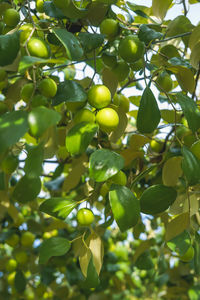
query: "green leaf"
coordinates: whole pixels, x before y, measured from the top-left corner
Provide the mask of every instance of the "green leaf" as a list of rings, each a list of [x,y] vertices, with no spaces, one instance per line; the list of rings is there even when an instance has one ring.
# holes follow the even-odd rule
[[[123,157],[115,152],[109,150],[103,149],[99,149],[92,153],[90,157],[89,164],[89,176],[95,180],[95,181],[100,182],[106,181],[107,179],[111,177],[117,173],[122,169],[124,165],[124,161]]]
[[[19,40],[20,33],[18,32],[14,32],[16,33],[4,35],[0,35],[0,66],[3,66],[10,65],[15,59],[16,58],[20,48],[20,38]]]
[[[100,34],[93,33],[81,32],[80,32],[78,36],[79,39],[83,48],[86,53],[91,51],[101,46],[104,41],[104,35]]]
[[[68,239],[61,237],[53,237],[44,241],[39,248],[39,262],[40,264],[44,264],[53,256],[61,256],[67,253],[69,250],[71,246],[71,245]]]
[[[181,93],[176,93],[177,101],[180,105],[187,120],[189,128],[194,132],[196,132],[200,127],[200,112],[197,106],[195,101],[191,98]]]
[[[12,196],[15,200],[21,203],[26,203],[35,199],[40,192],[41,188],[41,182],[39,177],[31,178],[26,175],[24,175],[17,183],[14,189]]]
[[[56,18],[60,19],[65,18],[65,17],[61,10],[55,6],[53,2],[51,1],[44,1],[43,6],[45,14],[50,17],[55,18]]]
[[[182,15],[180,15],[174,19],[169,23],[166,35],[167,36],[171,37],[172,36],[178,35],[183,33],[190,32],[193,26],[188,18]]]
[[[146,46],[147,45],[152,41],[158,39],[158,40],[162,38],[163,36],[163,34],[152,29],[147,26],[148,25],[142,24],[139,29],[139,33],[138,36],[141,41],[145,42]]]
[[[168,240],[167,245],[172,251],[177,252],[178,252],[180,256],[184,255],[186,251],[187,251],[191,244],[191,240],[188,231],[184,230],[183,232],[169,241]]]
[[[184,92],[185,91],[188,92],[193,93],[195,86],[195,82],[193,72],[191,69],[191,65],[189,69],[189,66],[187,67],[179,65],[175,65],[167,67],[167,71],[168,70],[174,73],[180,86]],[[172,60],[173,59],[169,60],[172,61]]]
[[[66,61],[63,59],[43,59],[38,57],[28,56],[23,56],[21,60],[20,61],[19,68],[19,72],[22,73],[34,65],[53,63],[60,64],[58,63],[62,64]]]
[[[84,288],[91,289],[89,288],[94,288],[98,286],[100,282],[99,283],[99,278],[93,262],[93,257],[92,254],[89,262],[87,271],[87,275],[86,279],[83,284]]]
[[[69,153],[73,155],[77,155],[82,153],[85,152],[88,146],[92,140],[98,129],[98,125],[91,123],[82,122],[77,124],[69,130],[69,131],[66,138],[66,147]]]
[[[154,16],[159,17],[157,18],[163,19],[165,16],[169,8],[172,3],[172,0],[153,0],[152,3],[152,8]]]
[[[21,293],[25,291],[24,290],[26,289],[26,279],[22,271],[20,270],[19,269],[16,273],[14,282],[15,286],[15,290],[16,288],[17,292]]]
[[[157,214],[163,212],[176,200],[177,194],[176,190],[174,188],[165,186],[161,184],[157,184],[159,185],[154,185],[145,190],[141,196],[140,200],[141,212],[142,212],[146,214],[153,214],[151,215]]]
[[[65,29],[59,28],[57,28],[52,30],[64,46],[66,50],[67,58],[71,60],[79,60],[83,55],[83,51],[80,44],[78,40],[73,34],[69,32]]]
[[[24,170],[27,176],[32,177],[37,177],[41,175],[42,171],[42,167],[44,150],[42,145],[37,145],[39,146],[29,146],[28,150],[28,154],[25,163]]]
[[[138,200],[131,191],[131,190],[124,186],[116,185],[112,185],[110,190],[109,193],[109,198],[110,204],[114,217],[114,218],[118,225],[121,231],[125,231],[131,228],[137,224],[140,214],[140,205]]]
[[[169,186],[176,186],[178,182],[179,177],[181,177],[182,173],[181,163],[182,161],[182,157],[180,156],[174,156],[170,158],[164,163],[164,165],[162,171],[162,178],[164,185]]]
[[[71,18],[75,19],[79,19],[84,18],[87,14],[88,10],[86,9],[77,7],[75,3],[76,3],[75,1],[71,0],[69,4],[66,8],[62,9],[62,13],[68,18],[73,19]]]
[[[13,145],[17,142],[18,142],[21,137],[28,131],[27,112],[21,111],[15,111],[7,113],[0,117],[0,152],[4,151],[9,147]]]
[[[190,186],[200,183],[200,160],[198,160],[194,154],[185,146],[183,146],[182,149],[183,158],[182,163],[182,169],[187,181],[188,185]]]
[[[58,89],[56,95],[53,99],[53,100],[52,104],[55,106],[61,104],[59,103],[68,102],[86,102],[87,98],[87,95],[83,87],[78,83],[74,81],[70,80],[66,80],[65,82],[61,82],[58,86]]]
[[[155,98],[150,88],[146,87],[141,98],[139,109],[137,117],[137,129],[142,133],[151,133],[156,129],[161,117],[159,109]]]
[[[39,209],[43,212],[50,215],[51,216],[64,220],[78,204],[78,202],[76,202],[69,197],[64,197],[66,198],[60,197],[54,197],[56,198],[51,198],[46,200],[40,205]]]
[[[137,258],[137,259],[135,263],[135,265],[138,269],[143,270],[149,270],[154,268],[154,264],[151,258],[150,253],[148,250],[144,252]]]
[[[199,275],[200,275],[200,236],[196,231],[194,241],[194,269],[196,274]]]

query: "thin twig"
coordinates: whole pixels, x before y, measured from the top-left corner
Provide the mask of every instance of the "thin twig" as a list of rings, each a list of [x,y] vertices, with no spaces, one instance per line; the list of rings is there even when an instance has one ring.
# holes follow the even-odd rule
[[[181,37],[187,36],[191,34],[191,32],[187,32],[185,33],[184,33],[170,37],[162,40],[152,42],[152,44],[157,44],[161,43],[174,39]]]

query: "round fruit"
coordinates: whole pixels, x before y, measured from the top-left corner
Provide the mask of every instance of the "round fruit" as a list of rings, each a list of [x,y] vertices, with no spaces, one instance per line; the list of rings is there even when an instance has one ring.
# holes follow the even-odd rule
[[[126,175],[123,171],[119,171],[119,172],[110,178],[109,181],[113,182],[112,183],[125,186],[127,183],[127,179]]]
[[[132,63],[140,59],[144,54],[144,43],[140,41],[138,37],[133,35],[129,35],[122,40],[121,41],[119,45],[119,55],[127,62]]]
[[[57,85],[55,81],[53,79],[49,78],[46,78],[42,80],[39,84],[38,88],[41,94],[44,96],[48,98],[48,97],[50,98],[55,96],[57,91]]]
[[[117,64],[117,60],[116,56],[104,53],[102,55],[102,60],[105,65],[111,68],[112,68]]]
[[[6,25],[12,27],[14,27],[19,23],[20,19],[20,14],[14,9],[10,8],[6,10],[5,11],[3,16],[3,20]]]
[[[29,37],[32,32],[32,37],[37,37],[37,35],[41,38],[45,37],[44,36],[44,34],[42,30],[36,30],[38,31],[34,30],[33,32],[34,26],[33,28],[33,24],[29,23],[25,23],[27,24],[24,24],[19,28],[20,32],[20,42],[23,44]],[[35,28],[39,29],[41,28],[37,27]]]
[[[24,263],[25,265],[28,259],[27,253],[26,252],[22,250],[18,250],[15,254],[15,258],[17,262],[18,263],[23,265]]]
[[[5,266],[7,271],[10,272],[14,271],[16,269],[17,265],[17,261],[14,259],[10,259],[6,262],[6,266]]]
[[[38,12],[43,13],[44,12],[44,8],[43,7],[44,1],[42,0],[37,0],[36,3],[36,8]]]
[[[104,108],[104,107],[108,106],[111,102],[111,94],[108,88],[104,85],[95,85],[91,87],[88,93],[88,101],[90,105],[98,109]]]
[[[115,129],[116,129],[119,123],[119,117],[117,113],[114,109],[110,108],[103,108],[97,113],[96,117],[96,121],[99,125],[101,130],[107,133],[109,133]]]
[[[164,72],[160,73],[162,74],[159,74],[156,80],[156,82],[158,85],[158,89],[163,90],[166,92],[168,92],[172,90],[173,88],[173,81],[168,73]]]
[[[9,246],[14,247],[18,245],[19,241],[19,235],[18,235],[15,233],[13,234],[6,239],[6,242]]]
[[[129,76],[130,69],[127,63],[122,61],[120,62],[118,62],[112,70],[113,72],[117,78],[119,82],[124,81],[126,78],[127,80],[128,74]]]
[[[54,5],[59,8],[62,9],[64,9],[68,7],[70,3],[70,0],[53,0]]]
[[[87,102],[66,102],[66,106],[69,111],[74,112],[75,112],[80,109],[84,107],[86,103]]]
[[[47,45],[44,40],[43,40],[40,38],[33,37],[28,41],[27,46],[28,50],[31,56],[34,56],[42,58],[48,58],[49,56],[49,50]]]
[[[14,285],[15,281],[15,279],[16,271],[13,272],[9,274],[8,273],[7,280],[7,281],[10,286]]]
[[[44,96],[40,94],[37,94],[33,96],[31,101],[31,105],[32,107],[45,106],[48,104],[48,99]]]
[[[125,96],[122,94],[115,94],[113,98],[113,104],[114,104],[124,111],[124,112],[128,112],[129,110],[130,102],[129,104],[129,99]]]
[[[7,155],[5,159],[2,161],[1,166],[2,171],[6,173],[6,174],[10,174],[14,172],[17,167],[19,162],[17,157],[11,154]]]
[[[190,246],[187,251],[186,251],[184,255],[180,256],[180,260],[184,262],[188,262],[192,260],[194,256],[194,248],[191,246]]]
[[[104,19],[100,25],[100,30],[101,34],[104,34],[108,39],[111,38],[115,37],[118,34],[119,30],[119,25],[117,21],[113,19],[109,18],[108,19]]]
[[[190,149],[193,154],[199,159],[200,159],[200,140],[199,140],[194,143],[192,145]]]
[[[34,84],[32,83],[28,83],[26,84],[22,87],[20,95],[22,100],[26,102],[27,104],[33,95],[34,89]]]
[[[150,142],[150,146],[152,150],[153,151],[157,153],[161,153],[160,152],[163,148],[163,143],[160,141],[156,140],[153,140]]]
[[[75,114],[74,119],[73,118],[75,124],[82,122],[92,123],[95,122],[95,115],[88,109],[82,109],[80,110]]]
[[[80,225],[87,226],[93,223],[94,219],[94,215],[92,211],[91,210],[86,208],[83,208],[79,210],[77,214],[77,220],[79,224]]]
[[[63,69],[65,80],[70,80],[74,79],[75,75],[76,75],[76,71],[74,67],[73,66],[69,66],[71,67],[68,67],[64,69]]]
[[[34,233],[33,235],[31,232],[27,231],[28,232],[24,232],[21,237],[21,245],[25,247],[31,247],[35,239]]]

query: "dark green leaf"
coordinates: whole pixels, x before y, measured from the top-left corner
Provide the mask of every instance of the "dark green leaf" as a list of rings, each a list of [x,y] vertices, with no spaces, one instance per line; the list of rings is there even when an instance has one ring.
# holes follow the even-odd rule
[[[137,117],[137,128],[139,132],[144,133],[151,133],[156,129],[161,117],[159,109],[155,98],[150,88],[146,87],[141,98],[140,104]]]
[[[194,245],[194,269],[196,274],[199,275],[200,275],[200,237],[199,233],[196,232],[195,234]]]
[[[87,273],[87,277],[83,284],[84,288],[88,289],[97,287],[99,284],[99,278],[94,265],[93,261],[93,257],[92,254],[88,265]]]
[[[28,153],[25,164],[24,169],[25,172],[27,176],[32,177],[37,177],[41,175],[42,171],[43,154],[44,150],[42,145],[37,145],[39,146],[29,146]]]
[[[191,241],[190,236],[188,232],[189,231],[184,230],[183,232],[169,241],[168,240],[167,245],[172,251],[177,252],[178,252],[180,256],[183,256],[190,246],[191,245]]]
[[[3,66],[10,65],[15,59],[16,58],[20,48],[20,42],[19,37],[20,33],[18,32],[14,32],[16,33],[5,35],[0,35],[0,66]]]
[[[189,128],[194,132],[198,130],[200,127],[200,112],[194,100],[191,98],[181,93],[177,93],[176,96],[177,96],[177,100],[180,105],[187,120]]]
[[[73,155],[77,155],[82,153],[85,152],[85,151],[92,140],[98,129],[98,125],[91,123],[82,122],[77,124],[69,130],[69,131],[66,138],[66,147],[69,153]]]
[[[200,159],[199,161],[196,157],[187,147],[183,146],[182,151],[183,156],[182,165],[182,169],[187,181],[188,185],[194,185],[198,183],[200,183]]]
[[[60,9],[57,8],[52,1],[44,1],[43,5],[44,11],[47,16],[60,19],[65,18],[65,17]]]
[[[101,46],[104,41],[104,35],[101,34],[91,33],[84,32],[80,32],[78,36],[82,45],[83,48],[85,52],[89,52]]]
[[[19,269],[16,273],[14,282],[15,284],[15,288],[19,293],[24,292],[24,291],[26,287],[26,279],[22,271],[20,270]]]
[[[83,51],[80,44],[78,40],[73,34],[69,32],[65,29],[59,28],[55,28],[57,29],[53,29],[53,31],[57,37],[61,42],[64,46],[66,50],[67,58],[71,60],[79,60],[83,55]]]
[[[92,153],[90,157],[89,166],[89,171],[90,177],[94,179],[95,181],[100,182],[106,181],[107,179],[111,177],[117,173],[122,169],[124,165],[124,161],[123,157],[115,152],[109,150],[103,149],[99,149]]]
[[[68,252],[71,246],[70,242],[66,238],[60,237],[52,237],[52,238],[45,240],[41,245],[39,249],[39,262],[40,264],[44,264],[53,256],[61,256]]]
[[[85,91],[82,86],[78,83],[74,81],[70,80],[66,80],[66,81],[61,83],[58,85],[58,89],[56,95],[53,99],[53,105],[58,105],[63,102],[86,102],[87,98],[87,95]]]
[[[145,213],[146,214],[152,214],[152,215],[160,213],[164,211],[176,200],[177,194],[176,190],[174,188],[165,186],[161,184],[157,184],[159,185],[154,185],[145,190],[142,195],[140,199],[141,212]]]
[[[52,216],[64,220],[62,219],[66,219],[66,218],[70,213],[78,204],[78,202],[76,202],[69,197],[61,198],[63,197],[58,197],[56,198],[52,198],[48,199],[41,204],[39,208],[40,210],[41,211]]]
[[[4,151],[9,147],[15,144],[28,130],[27,113],[23,111],[15,111],[7,113],[0,117],[0,152]]]
[[[26,175],[24,175],[17,183],[13,192],[12,197],[17,201],[21,203],[26,203],[35,199],[40,192],[41,188],[41,182],[39,177],[31,178]]]
[[[109,198],[110,204],[114,217],[114,218],[118,225],[121,231],[125,231],[131,228],[137,224],[140,214],[140,205],[138,200],[131,191],[131,190],[124,186],[116,185],[112,185],[110,190],[109,193]]]
[[[144,252],[137,258],[137,259],[135,263],[135,265],[138,269],[143,270],[149,270],[155,267],[154,266],[152,259],[151,259],[149,251],[148,250]]]
[[[152,29],[147,26],[148,25],[142,24],[140,27],[138,36],[141,41],[145,42],[146,46],[147,45],[152,41],[157,39],[161,39],[163,36],[163,34]]]

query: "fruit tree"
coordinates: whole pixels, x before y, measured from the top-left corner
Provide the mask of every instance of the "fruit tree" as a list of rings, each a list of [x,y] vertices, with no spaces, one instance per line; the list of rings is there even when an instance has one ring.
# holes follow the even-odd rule
[[[0,300],[44,300],[135,300],[139,299],[200,300],[200,103],[200,20],[195,12],[200,12],[200,0],[146,0],[0,0]]]

